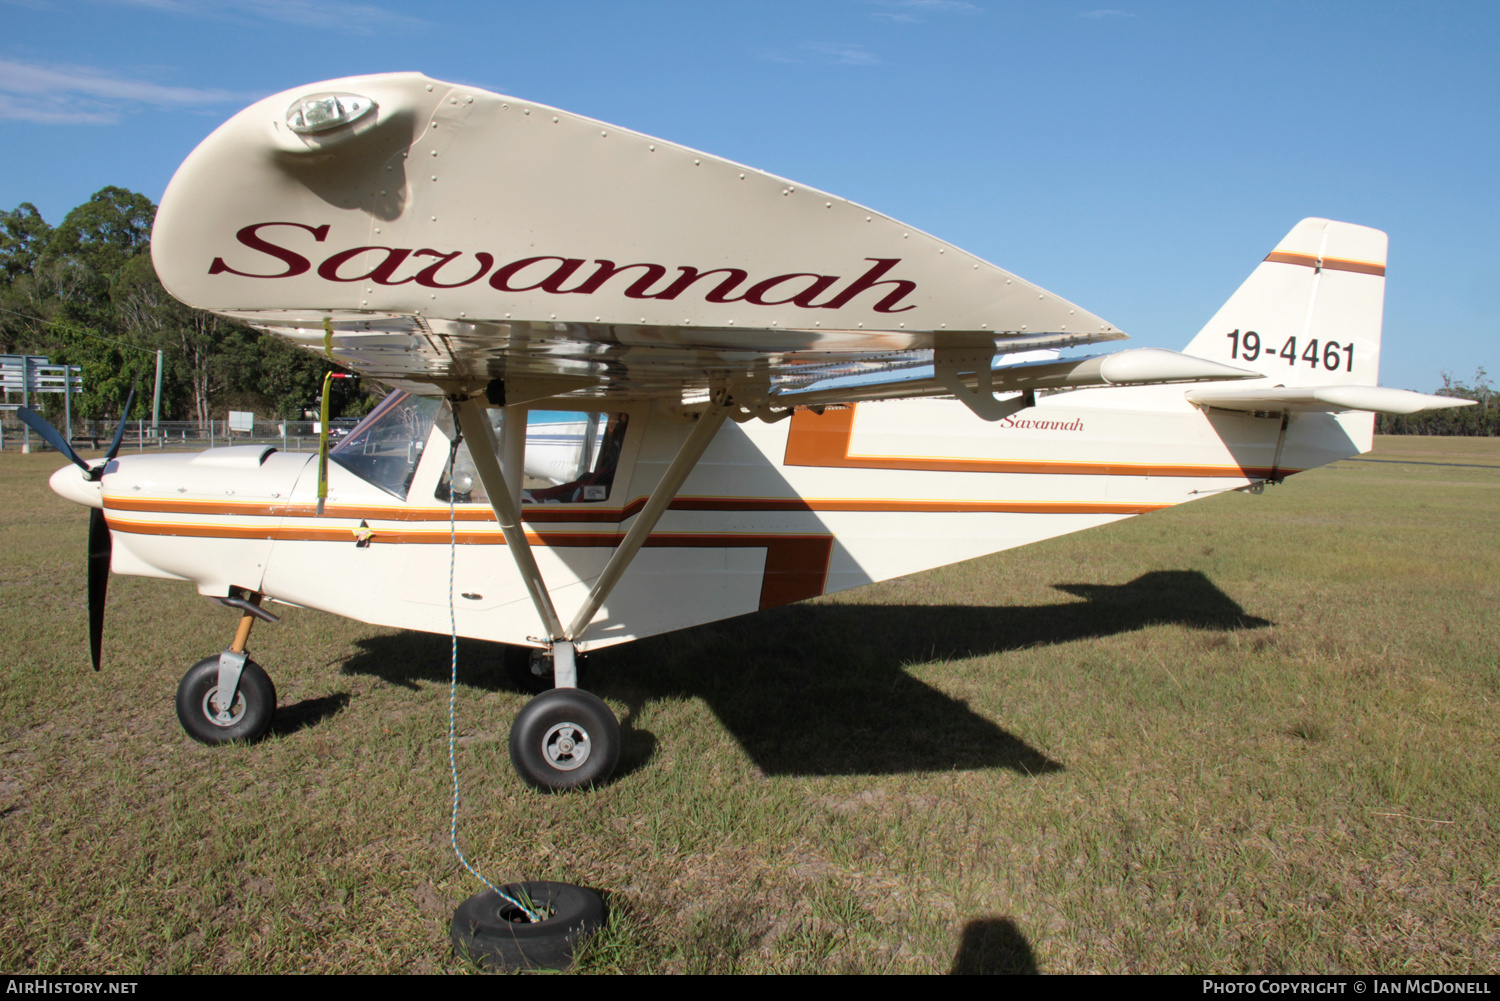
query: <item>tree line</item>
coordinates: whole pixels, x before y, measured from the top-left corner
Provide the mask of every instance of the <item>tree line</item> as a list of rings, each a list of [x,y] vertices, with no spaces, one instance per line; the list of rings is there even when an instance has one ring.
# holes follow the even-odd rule
[[[229,409],[252,411],[263,417],[299,418],[319,400],[324,373],[334,367],[326,359],[233,321],[181,304],[162,287],[151,261],[149,240],[157,206],[142,194],[108,186],[68,213],[58,226],[49,225],[30,202],[0,214],[0,353],[48,356],[52,364],[81,365],[84,389],[73,397],[73,414],[83,418],[117,419],[133,384],[138,389],[133,417],[149,417],[158,348],[163,351],[161,419],[179,421],[224,420]],[[331,400],[333,416],[360,416],[379,398],[351,380],[334,380]],[[62,396],[33,396],[31,405],[53,419],[62,413]]]
[[[1480,366],[1471,384],[1455,381],[1448,372],[1442,373],[1443,387],[1436,391],[1443,395],[1478,401],[1476,406],[1422,412],[1410,415],[1379,415],[1377,433],[1401,435],[1486,436],[1500,436],[1500,397],[1491,386],[1485,369]]]

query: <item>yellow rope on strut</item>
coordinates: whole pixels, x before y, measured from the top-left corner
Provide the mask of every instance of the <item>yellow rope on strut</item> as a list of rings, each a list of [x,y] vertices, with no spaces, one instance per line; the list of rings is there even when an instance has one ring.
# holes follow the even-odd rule
[[[325,375],[322,386],[320,410],[319,437],[319,466],[316,516],[323,516],[327,494],[327,469],[329,445],[330,397],[331,380],[335,378],[352,378],[350,375],[328,371]],[[324,334],[324,351],[329,361],[338,364],[332,353],[333,347],[333,330],[330,317],[324,316],[322,323]]]
[[[329,401],[331,380],[337,375],[331,371],[326,373],[322,384],[319,431],[319,460],[316,516],[323,516],[327,492],[327,474],[329,431]]]
[[[319,467],[316,516],[323,516],[327,492],[327,477],[329,402],[330,381],[334,373],[327,372],[323,381],[321,395],[319,443]],[[333,331],[330,317],[324,316],[322,323],[324,334],[324,352],[330,362],[335,361],[332,352]]]

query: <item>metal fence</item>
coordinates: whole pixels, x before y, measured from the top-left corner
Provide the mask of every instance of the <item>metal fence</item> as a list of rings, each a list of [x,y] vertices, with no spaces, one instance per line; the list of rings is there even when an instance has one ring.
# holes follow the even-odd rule
[[[121,449],[122,453],[153,450],[200,451],[207,448],[249,444],[272,444],[285,451],[317,451],[319,439],[319,423],[315,421],[285,421],[268,419],[255,421],[253,432],[230,430],[228,420],[161,422],[154,430],[148,420],[133,420],[127,423]],[[74,419],[72,431],[72,446],[82,452],[107,449],[118,426],[118,420],[90,420]],[[21,451],[28,437],[26,428],[11,411],[0,412],[0,451]],[[335,442],[347,434],[357,420],[330,421],[330,440]],[[29,434],[29,450],[35,452],[50,449],[35,432]]]

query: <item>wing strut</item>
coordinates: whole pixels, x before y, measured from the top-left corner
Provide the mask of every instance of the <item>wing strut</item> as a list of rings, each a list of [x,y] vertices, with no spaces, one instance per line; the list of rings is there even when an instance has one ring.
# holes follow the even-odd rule
[[[577,687],[573,641],[593,620],[717,433],[732,408],[726,403],[713,403],[702,414],[594,584],[568,630],[564,629],[523,530],[516,492],[496,458],[502,448],[478,398],[454,400],[455,419],[471,443],[470,454],[511,553],[551,641],[554,664],[554,679],[556,688]],[[518,487],[521,462],[513,456],[514,444],[506,434],[506,459]],[[519,423],[507,420],[507,427]]]
[[[592,620],[654,528],[720,428],[731,408],[723,403],[712,403],[699,417],[692,431],[675,456],[620,544],[597,579],[567,632],[567,639],[574,640]]]
[[[523,405],[505,407],[505,417],[502,421],[500,443],[500,469],[505,475],[512,503],[519,514],[524,477],[524,455],[528,425],[527,407]]]
[[[462,431],[471,443],[470,454],[510,551],[550,639],[564,639],[562,625],[522,528],[517,493],[508,484],[497,460],[499,448],[494,432],[479,400],[475,398],[454,401],[454,414]],[[520,470],[518,462],[511,472],[520,485]]]

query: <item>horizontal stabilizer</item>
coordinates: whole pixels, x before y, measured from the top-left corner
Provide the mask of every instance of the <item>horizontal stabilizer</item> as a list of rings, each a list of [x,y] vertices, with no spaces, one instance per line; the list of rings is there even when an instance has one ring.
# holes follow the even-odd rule
[[[1342,385],[1330,386],[1276,387],[1238,390],[1216,387],[1206,387],[1187,391],[1186,398],[1193,404],[1217,409],[1250,412],[1334,412],[1355,410],[1394,414],[1410,414],[1422,411],[1471,405],[1476,401],[1451,397],[1422,394],[1406,390],[1370,386]]]

